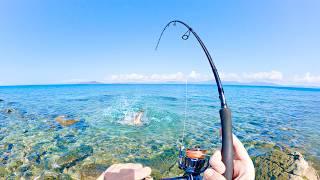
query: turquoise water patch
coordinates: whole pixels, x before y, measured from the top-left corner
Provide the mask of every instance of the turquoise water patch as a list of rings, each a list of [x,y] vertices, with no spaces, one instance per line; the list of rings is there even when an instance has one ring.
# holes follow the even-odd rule
[[[188,85],[188,106],[185,120],[185,85],[51,85],[49,86],[22,86],[0,87],[0,121],[0,164],[7,176],[14,177],[40,177],[47,173],[56,172],[67,174],[76,178],[80,178],[80,171],[82,167],[90,167],[91,163],[106,165],[118,162],[142,162],[163,173],[174,164],[177,147],[181,139],[184,119],[186,123],[186,130],[185,145],[190,146],[199,145],[212,151],[220,146],[219,128],[220,128],[218,96],[214,85]],[[228,103],[232,110],[234,132],[245,144],[251,156],[263,153],[263,149],[260,144],[268,143],[295,148],[310,157],[320,160],[320,135],[319,131],[320,117],[320,89],[244,86],[225,86],[225,91]],[[138,111],[143,111],[142,126],[136,126],[129,122]],[[71,120],[76,120],[70,125],[61,125],[55,118],[64,114]]]

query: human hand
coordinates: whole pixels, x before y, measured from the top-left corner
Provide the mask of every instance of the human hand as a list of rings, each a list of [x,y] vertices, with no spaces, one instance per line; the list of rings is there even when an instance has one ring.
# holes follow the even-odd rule
[[[99,180],[137,180],[148,179],[152,179],[150,176],[151,172],[151,168],[149,167],[144,167],[140,164],[128,163],[124,164],[114,164],[107,169],[98,179]]]
[[[243,145],[238,138],[234,135],[233,136],[234,160],[233,167],[234,165],[233,172],[233,179],[240,180],[254,180],[255,176],[255,172],[253,163],[251,159]],[[225,180],[225,178],[223,175],[224,171],[225,173],[226,168],[222,160],[221,152],[218,150],[211,156],[209,164],[210,162],[211,167],[207,169],[204,173],[204,179],[207,180]]]

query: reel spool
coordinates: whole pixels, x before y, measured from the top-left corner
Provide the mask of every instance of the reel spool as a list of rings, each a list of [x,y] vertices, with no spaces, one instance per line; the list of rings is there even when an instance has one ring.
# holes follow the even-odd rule
[[[199,146],[191,149],[186,149],[185,154],[185,156],[182,155],[182,151],[180,148],[179,155],[179,168],[183,170],[185,172],[184,177],[185,175],[186,179],[202,179],[200,175],[202,173],[208,168],[209,164],[209,159],[207,155],[207,150],[200,149],[200,147]],[[192,175],[192,178],[188,178],[191,177]]]
[[[201,172],[202,174],[209,166],[209,157],[207,154],[207,150],[202,149],[198,146],[195,147],[190,149],[182,150],[185,148],[181,147],[179,149],[179,157],[178,164],[180,169],[184,171],[184,175],[182,176],[170,178],[165,178],[161,180],[174,180],[178,179],[191,180],[202,180]]]

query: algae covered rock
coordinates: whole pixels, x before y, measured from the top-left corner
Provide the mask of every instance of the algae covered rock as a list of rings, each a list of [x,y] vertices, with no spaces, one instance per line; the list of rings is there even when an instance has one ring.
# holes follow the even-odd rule
[[[80,175],[80,179],[83,180],[96,180],[108,167],[107,165],[99,164],[86,164],[88,165],[83,165],[81,169]]]
[[[72,180],[72,179],[69,175],[61,173],[56,172],[52,172],[48,171],[50,172],[45,172],[41,177],[40,179],[47,180],[61,180],[59,179],[68,180]]]
[[[178,153],[177,149],[173,148],[167,148],[169,149],[164,149],[161,153],[156,155],[152,157],[144,158],[138,158],[133,161],[143,164],[144,166],[148,166],[152,168],[152,172],[151,176],[155,178],[155,179],[159,179],[169,177],[173,177],[178,176],[183,174],[182,170],[179,169],[178,166],[177,162],[178,158]]]
[[[305,161],[302,155],[298,152],[286,149],[287,150],[274,150],[263,155],[252,158],[255,165],[256,173],[256,179],[281,179],[288,180],[286,179],[299,180],[307,179],[311,180],[315,180],[320,179],[315,169],[309,165],[307,161]]]
[[[0,166],[0,179],[7,177],[9,175],[9,171],[7,170],[5,166],[1,165]]]
[[[80,146],[75,148],[64,154],[56,161],[56,168],[60,170],[61,172],[64,168],[68,168],[73,166],[77,164],[76,163],[81,161],[93,154],[93,149],[91,146],[85,145],[80,145]]]
[[[8,167],[10,170],[11,171],[16,171],[22,164],[23,166],[23,162],[20,160],[16,160],[18,161],[12,161],[8,166]]]

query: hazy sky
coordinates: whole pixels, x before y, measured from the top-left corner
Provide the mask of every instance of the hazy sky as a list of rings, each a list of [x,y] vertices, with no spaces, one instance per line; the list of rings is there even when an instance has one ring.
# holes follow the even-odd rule
[[[143,82],[181,81],[187,78],[191,81],[203,81],[211,78],[208,64],[202,51],[193,37],[184,42],[180,37],[187,30],[181,26],[172,27],[167,30],[163,38],[158,51],[154,51],[157,39],[164,25],[172,19],[179,19],[188,23],[201,37],[211,53],[223,79],[230,81],[251,82],[255,81],[285,84],[320,85],[320,1],[285,0],[251,1],[175,1],[171,0],[152,1],[146,0],[142,1],[120,0],[109,1],[51,0],[28,1],[2,0],[0,4],[0,84],[4,85],[13,84],[30,84],[63,83],[83,81],[124,82],[138,81]]]

